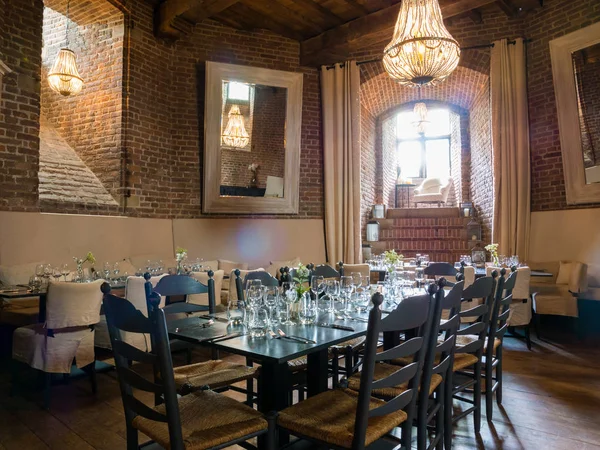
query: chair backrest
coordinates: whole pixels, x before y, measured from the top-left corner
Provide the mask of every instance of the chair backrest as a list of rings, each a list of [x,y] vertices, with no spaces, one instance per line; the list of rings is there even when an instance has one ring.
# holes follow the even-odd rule
[[[125,414],[128,431],[133,431],[132,421],[138,415],[157,422],[167,422],[171,449],[184,450],[184,444],[177,395],[165,316],[163,309],[158,307],[160,303],[160,296],[156,293],[151,293],[148,300],[150,304],[150,317],[146,316],[127,300],[110,294],[110,287],[106,282],[103,286],[104,297],[103,301]],[[122,332],[149,334],[153,336],[153,352],[144,352],[122,340]],[[165,414],[148,407],[134,396],[133,389],[154,393],[165,401]],[[154,373],[161,374],[153,380],[144,377],[129,367],[129,360],[153,365]]]
[[[140,310],[146,317],[148,314],[145,285],[147,280],[143,277],[139,276],[131,276],[127,278],[125,288],[125,296],[127,300],[133,304],[136,309]],[[157,276],[152,276],[149,281],[155,287],[159,280],[166,275],[159,275]],[[163,296],[161,299],[160,307],[164,307],[165,299]]]
[[[500,271],[500,276],[497,283],[496,291],[490,319],[488,334],[488,345],[486,351],[486,356],[491,362],[494,350],[494,339],[502,339],[508,328],[508,320],[510,313],[510,305],[512,302],[512,293],[518,277],[518,273],[515,266],[515,270],[510,272],[503,268]]]
[[[214,271],[212,276],[208,275],[210,271],[200,272],[190,272],[189,276],[195,279],[204,285],[208,286],[211,279],[213,280],[214,294],[215,302],[219,303],[221,298],[221,294],[224,275],[225,271],[221,270]],[[204,294],[190,294],[187,298],[188,303],[207,306],[210,304],[209,299],[209,292]]]
[[[456,349],[455,353],[476,353],[480,357],[483,350],[484,341],[487,334],[491,308],[493,303],[497,274],[495,270],[492,275],[476,279],[474,283],[463,291],[462,302],[480,298],[485,299],[483,303],[466,310],[460,312],[458,316],[462,319],[468,318],[470,321],[469,325],[457,331],[457,336],[466,335],[477,335],[478,339]]]
[[[458,271],[452,264],[445,262],[433,262],[424,268],[424,274],[428,276],[455,277]]]
[[[369,418],[389,414],[403,409],[407,414],[408,419],[403,425],[404,429],[402,434],[403,438],[409,435],[407,427],[412,427],[412,419],[414,413],[422,366],[426,348],[428,318],[433,298],[429,294],[405,298],[392,312],[382,319],[380,307],[384,297],[379,293],[375,293],[372,298],[373,308],[370,312],[360,382],[352,448],[361,449],[365,447],[365,439]],[[380,389],[395,386],[407,382],[407,389],[401,394],[389,400],[377,408],[370,409],[371,394],[373,389]],[[374,381],[374,371],[376,362],[391,360],[398,358],[410,358],[413,362],[403,367],[399,366],[399,370],[384,378]],[[411,338],[400,344],[378,353],[377,349],[380,332],[397,334],[411,330]],[[406,447],[410,447],[410,442],[402,442]]]
[[[94,325],[100,322],[100,312],[102,297],[101,286],[105,280],[97,280],[90,283],[50,282],[47,290],[46,309],[46,328],[54,330],[63,328]]]
[[[363,276],[370,277],[370,268],[369,264],[346,264],[340,261],[338,264],[339,268],[339,272],[341,276],[345,275],[350,276],[354,272],[358,272]]]
[[[244,279],[243,286],[246,284],[247,280],[260,280],[263,286],[275,286],[275,287],[279,285],[279,281],[269,273],[265,271],[258,271],[256,272],[251,272],[247,273]]]
[[[165,314],[188,313],[207,311],[214,313],[216,308],[215,303],[213,272],[209,270],[208,275],[209,276],[208,285],[204,285],[192,277],[185,275],[167,275],[160,279],[154,288],[150,282],[150,274],[146,273],[144,277],[147,281],[145,285],[146,291],[146,298],[148,302],[153,291],[159,295],[167,297],[167,303],[164,307]],[[208,292],[208,306],[194,304],[187,301],[187,296],[191,294],[203,294]],[[168,298],[173,296],[186,296],[186,301],[176,302],[169,304]],[[148,308],[150,311],[150,304]]]
[[[325,279],[330,278],[340,278],[340,274],[337,270],[330,266],[326,264],[323,264],[316,266],[313,265],[311,272],[310,277],[312,279],[313,276],[321,276],[325,278]]]

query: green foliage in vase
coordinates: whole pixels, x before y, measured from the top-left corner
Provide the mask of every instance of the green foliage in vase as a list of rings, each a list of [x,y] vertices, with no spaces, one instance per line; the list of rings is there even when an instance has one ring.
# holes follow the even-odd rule
[[[298,268],[295,271],[295,275],[293,279],[295,284],[295,288],[299,298],[306,292],[308,292],[310,288],[309,288],[308,284],[310,273],[309,269],[305,266],[303,264],[299,264]]]
[[[396,253],[396,251],[392,249],[384,252],[384,258],[385,262],[389,267],[388,271],[389,270],[393,270],[393,266],[397,265],[399,263],[403,260],[404,256],[401,254]]]

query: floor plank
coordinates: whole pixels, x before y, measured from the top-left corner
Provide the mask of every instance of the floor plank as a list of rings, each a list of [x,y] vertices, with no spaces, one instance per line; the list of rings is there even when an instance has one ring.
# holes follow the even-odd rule
[[[508,337],[505,342],[503,406],[494,405],[493,423],[487,423],[484,413],[480,436],[474,436],[471,416],[465,419],[455,426],[453,449],[460,450],[482,449],[513,450],[600,450],[600,379],[597,375],[600,368],[600,347],[565,341],[556,342],[535,341],[532,351],[528,351],[524,343]],[[98,395],[91,395],[89,381],[84,377],[53,388],[51,411],[42,410],[40,391],[29,389],[14,397],[9,397],[10,379],[3,365],[0,369],[0,450],[50,449],[117,450],[126,448],[125,424],[119,388],[114,371],[98,375]],[[195,351],[195,362],[209,357],[205,351]],[[139,393],[143,401],[152,402],[152,396],[147,393]],[[231,355],[224,355],[224,359],[241,362],[241,358]],[[175,355],[175,365],[183,364],[183,356]]]

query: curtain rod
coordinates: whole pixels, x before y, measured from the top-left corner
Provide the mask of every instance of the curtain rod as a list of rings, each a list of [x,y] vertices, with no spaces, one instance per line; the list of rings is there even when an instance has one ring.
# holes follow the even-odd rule
[[[471,46],[465,47],[461,47],[460,51],[469,50],[489,48],[492,48],[496,45],[493,43],[486,44],[482,44]],[[358,66],[371,63],[380,62],[383,58],[376,58],[369,60],[361,61],[356,63]],[[516,45],[516,40],[509,40],[507,45]],[[326,66],[327,70],[333,69],[335,66],[335,64],[333,65]],[[532,42],[532,39],[524,39],[524,43]],[[345,66],[345,63],[341,63],[340,66],[343,67]]]

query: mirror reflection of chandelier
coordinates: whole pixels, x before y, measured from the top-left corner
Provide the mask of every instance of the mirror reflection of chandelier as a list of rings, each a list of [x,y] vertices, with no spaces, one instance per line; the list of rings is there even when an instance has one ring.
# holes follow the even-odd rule
[[[403,0],[395,28],[393,39],[386,47],[384,51],[383,62],[385,69],[392,78],[404,85],[418,85],[434,84],[448,77],[457,67],[460,55],[460,49],[456,40],[450,34],[445,27],[438,0]]]
[[[241,113],[238,105],[232,105],[232,106],[228,114],[228,122],[222,136],[223,145],[236,148],[243,148],[247,146],[249,142],[249,135],[245,128],[243,115]]]
[[[69,44],[68,34],[69,32],[69,16],[70,0],[67,4],[66,17],[66,48],[62,48],[59,52],[55,61],[48,75],[48,81],[50,88],[64,96],[79,93],[83,87],[83,80],[80,75],[76,63],[76,57],[74,52],[68,48]]]
[[[426,104],[422,102],[414,104],[413,115],[414,113],[414,121],[412,122],[415,127],[416,131],[420,134],[424,134],[429,123],[427,119],[428,112]]]

